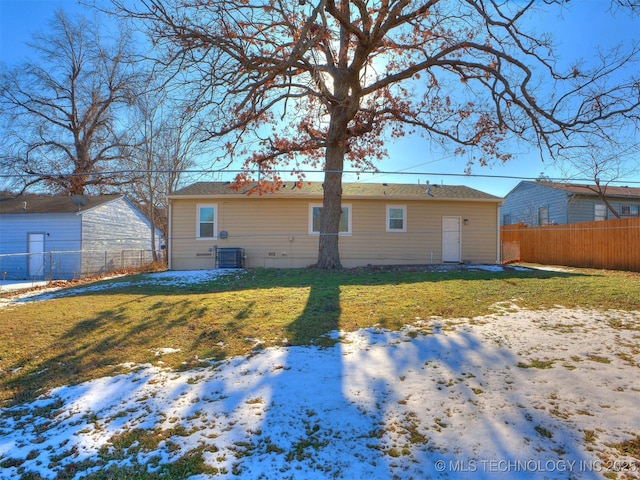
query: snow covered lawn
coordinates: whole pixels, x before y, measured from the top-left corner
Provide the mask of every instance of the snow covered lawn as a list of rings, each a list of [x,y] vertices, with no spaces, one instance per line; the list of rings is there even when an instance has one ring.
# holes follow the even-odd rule
[[[419,318],[399,332],[371,329],[330,334],[339,341],[332,347],[282,347],[265,349],[251,356],[206,363],[200,369],[175,373],[152,365],[130,365],[130,373],[56,389],[33,403],[0,409],[0,478],[29,478],[104,478],[109,467],[116,478],[133,478],[125,473],[148,471],[150,478],[344,479],[519,478],[640,478],[640,409],[640,313],[557,308],[544,311],[521,310],[515,302],[495,305],[494,314],[470,319]],[[158,349],[157,355],[172,355],[172,349]]]

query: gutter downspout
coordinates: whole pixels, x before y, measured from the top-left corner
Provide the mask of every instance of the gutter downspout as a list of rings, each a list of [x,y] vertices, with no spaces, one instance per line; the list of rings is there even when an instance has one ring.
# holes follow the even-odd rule
[[[168,199],[169,210],[168,215],[167,248],[167,264],[168,270],[172,270],[172,200]]]
[[[496,235],[497,239],[496,243],[496,264],[499,265],[501,264],[501,242],[500,237],[501,229],[500,220],[501,222],[500,213],[500,208],[502,204],[501,202],[496,205],[496,210],[497,230]]]

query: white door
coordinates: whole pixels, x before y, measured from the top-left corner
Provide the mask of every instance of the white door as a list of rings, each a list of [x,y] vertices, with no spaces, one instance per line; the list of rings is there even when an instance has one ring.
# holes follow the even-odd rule
[[[461,221],[460,217],[442,217],[442,262],[454,262],[459,263],[461,260]]]
[[[29,257],[29,268],[28,272],[30,277],[44,277],[44,234],[38,233],[28,233]]]

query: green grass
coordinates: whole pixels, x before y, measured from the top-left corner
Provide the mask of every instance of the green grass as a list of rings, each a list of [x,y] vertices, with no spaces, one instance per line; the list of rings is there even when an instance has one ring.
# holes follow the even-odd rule
[[[555,360],[546,360],[534,359],[529,363],[519,362],[517,365],[518,367],[526,369],[528,368],[547,369],[552,368]]]
[[[124,363],[157,363],[161,361],[170,368],[188,369],[200,366],[200,359],[222,359],[229,356],[249,354],[256,349],[282,344],[327,346],[332,344],[320,336],[337,329],[349,331],[372,326],[397,329],[418,319],[469,317],[490,313],[492,303],[514,299],[521,308],[542,308],[556,306],[633,310],[640,309],[640,277],[634,274],[598,271],[554,272],[537,271],[525,272],[512,271],[498,272],[464,271],[442,273],[397,271],[380,269],[358,269],[338,271],[256,269],[210,282],[181,287],[152,285],[118,286],[123,279],[100,282],[113,284],[113,288],[43,301],[11,306],[0,310],[0,337],[3,341],[0,356],[0,406],[27,401],[53,387],[80,382],[125,371]],[[168,355],[157,356],[155,351],[161,347],[181,350]],[[125,280],[139,280],[143,276],[133,276]]]

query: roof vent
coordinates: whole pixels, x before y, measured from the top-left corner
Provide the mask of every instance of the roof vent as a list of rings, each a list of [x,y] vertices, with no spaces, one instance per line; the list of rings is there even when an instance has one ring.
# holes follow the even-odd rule
[[[71,198],[72,203],[77,206],[79,211],[81,210],[83,206],[85,206],[89,203],[89,199],[84,195],[73,195]]]
[[[425,193],[429,196],[433,197],[433,193],[431,192],[431,188],[428,180],[426,183],[426,191]]]
[[[24,201],[22,203],[22,210],[25,211],[27,210],[27,203],[28,202]]]

